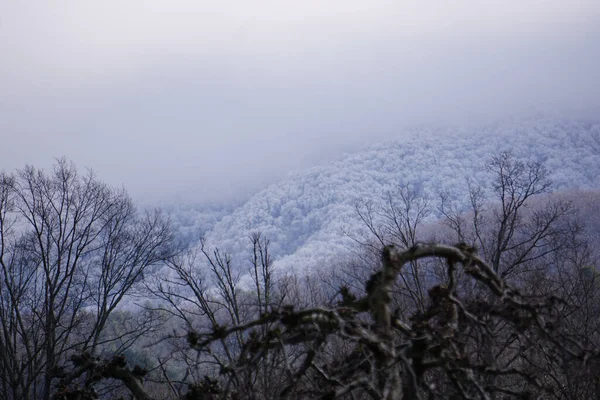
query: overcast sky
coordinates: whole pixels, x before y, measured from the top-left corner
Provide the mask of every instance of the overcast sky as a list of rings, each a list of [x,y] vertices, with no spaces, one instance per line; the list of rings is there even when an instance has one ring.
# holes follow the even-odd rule
[[[34,1],[0,0],[0,169],[11,170],[29,164],[48,168],[54,157],[66,156],[82,167],[93,167],[102,179],[114,185],[124,185],[137,200],[180,198],[189,201],[217,201],[261,187],[293,170],[334,158],[344,151],[396,135],[407,125],[434,123],[465,123],[539,112],[583,112],[593,116],[600,108],[600,0],[469,0],[436,1],[366,0],[160,0],[46,0]]]

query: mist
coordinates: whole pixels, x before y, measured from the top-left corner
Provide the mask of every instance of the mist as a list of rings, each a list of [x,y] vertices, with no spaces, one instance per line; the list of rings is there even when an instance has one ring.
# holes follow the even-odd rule
[[[596,1],[456,1],[452,2],[363,0],[290,2],[284,1],[125,1],[9,3],[0,6],[0,169],[12,170],[28,164],[48,168],[56,157],[66,156],[82,167],[92,167],[107,184],[125,187],[137,201],[220,202],[247,195],[295,170],[335,159],[343,153],[383,140],[402,137],[404,128],[416,125],[439,124],[472,125],[510,117],[542,114],[596,118],[600,109],[600,3]]]

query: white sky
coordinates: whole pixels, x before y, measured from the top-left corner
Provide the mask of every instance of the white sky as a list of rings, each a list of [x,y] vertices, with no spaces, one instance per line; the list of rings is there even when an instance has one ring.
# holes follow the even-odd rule
[[[11,170],[29,164],[47,168],[58,155],[73,159],[81,167],[93,167],[102,179],[114,185],[124,185],[136,199],[184,199],[190,201],[219,200],[260,187],[292,170],[336,157],[344,150],[399,134],[402,127],[413,124],[446,122],[465,123],[533,112],[583,112],[595,117],[600,109],[600,0],[496,1],[268,0],[174,0],[34,1],[0,0],[0,169]]]

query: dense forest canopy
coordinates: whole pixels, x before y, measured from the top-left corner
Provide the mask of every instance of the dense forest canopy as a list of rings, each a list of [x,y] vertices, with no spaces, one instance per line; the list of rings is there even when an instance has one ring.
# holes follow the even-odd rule
[[[483,187],[487,196],[491,195],[491,173],[483,166],[488,160],[502,151],[510,151],[523,162],[540,162],[548,169],[553,191],[575,188],[584,189],[600,189],[598,173],[600,162],[600,124],[594,121],[545,118],[531,118],[527,120],[504,121],[474,129],[461,128],[416,129],[400,132],[398,140],[374,145],[362,151],[352,153],[332,163],[293,174],[280,182],[266,188],[245,201],[230,208],[172,206],[171,216],[183,238],[191,242],[197,242],[199,233],[215,245],[245,260],[250,254],[245,240],[253,231],[259,231],[273,239],[272,250],[277,267],[284,269],[295,268],[318,269],[327,254],[333,262],[353,246],[353,242],[345,233],[363,230],[363,224],[355,216],[356,201],[367,199],[380,204],[400,186],[409,186],[427,199],[431,207],[430,222],[440,218],[439,209],[441,194],[448,194],[453,206],[464,211],[470,206],[466,179]]]

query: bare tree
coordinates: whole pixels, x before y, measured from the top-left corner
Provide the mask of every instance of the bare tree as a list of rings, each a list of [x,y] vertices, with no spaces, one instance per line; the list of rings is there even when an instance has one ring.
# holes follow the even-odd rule
[[[505,277],[510,277],[545,255],[557,251],[556,241],[551,240],[564,225],[561,221],[568,217],[573,210],[570,202],[551,200],[544,203],[540,196],[549,192],[551,184],[548,178],[548,171],[539,163],[525,163],[517,159],[508,151],[490,159],[486,167],[493,175],[492,186],[493,198],[488,198],[484,187],[468,183],[469,193],[470,214],[460,210],[452,210],[447,207],[447,197],[443,195],[440,210],[445,217],[447,224],[455,231],[458,240],[465,242],[480,249],[496,271]]]
[[[217,248],[210,249],[203,238],[200,242],[200,246],[173,260],[169,265],[170,272],[166,276],[156,277],[151,289],[159,301],[158,307],[172,315],[171,325],[184,334],[174,336],[174,340],[169,341],[172,350],[169,357],[164,357],[161,361],[165,366],[162,376],[173,389],[173,394],[179,397],[185,388],[191,385],[193,391],[197,382],[203,382],[202,377],[215,369],[225,370],[239,357],[246,339],[242,331],[215,342],[200,356],[189,345],[178,340],[178,336],[185,336],[190,342],[194,341],[192,332],[204,329],[218,330],[229,325],[238,326],[280,307],[287,297],[295,280],[287,278],[275,282],[272,261],[269,250],[269,240],[257,231],[249,236],[250,251],[249,270],[235,264],[230,256]],[[277,385],[277,380],[272,377],[281,374],[283,358],[264,357],[257,369],[238,374],[227,383],[238,390],[253,393],[257,399],[262,392],[265,399],[272,385]],[[167,375],[167,369],[174,366],[180,372],[176,378]],[[268,332],[269,326],[262,326],[262,333]],[[243,277],[250,278],[244,282]]]
[[[583,254],[585,245],[575,240],[580,228],[571,222],[576,210],[571,201],[548,194],[551,188],[547,170],[539,163],[525,163],[518,160],[510,153],[502,153],[488,162],[487,169],[492,173],[493,179],[491,187],[492,197],[487,197],[485,188],[468,182],[470,210],[466,212],[448,207],[448,197],[443,195],[440,210],[445,217],[445,224],[454,232],[454,239],[479,249],[489,261],[494,271],[517,287],[539,296],[559,295],[573,305],[568,289],[558,291],[557,280],[561,274],[565,275],[564,262],[567,254]],[[551,368],[538,357],[539,351],[534,358],[523,352],[517,357],[513,348],[514,338],[508,334],[503,323],[491,325],[490,332],[475,345],[474,351],[491,363],[508,368],[525,361],[559,381]],[[463,289],[479,297],[478,287],[465,283]],[[488,376],[487,384],[493,384],[497,376]],[[566,275],[573,277],[578,275],[571,269]],[[560,381],[564,381],[565,375],[561,375]],[[562,317],[568,317],[566,312]]]
[[[91,171],[81,177],[72,163],[60,158],[50,174],[29,166],[13,175],[5,173],[0,174],[0,265],[1,269],[0,308],[2,323],[0,334],[0,367],[3,377],[1,384],[2,397],[8,399],[50,399],[54,384],[64,373],[62,368],[70,354],[85,352],[96,353],[102,344],[115,338],[104,337],[102,333],[111,314],[141,278],[145,269],[165,260],[169,255],[172,234],[168,222],[158,213],[138,214],[124,190],[114,190],[99,182]]]
[[[560,321],[565,304],[555,297],[528,297],[509,285],[470,248],[460,244],[456,246],[432,245],[418,245],[404,251],[388,245],[383,252],[381,269],[374,274],[367,284],[365,296],[357,297],[347,290],[341,290],[338,305],[297,310],[291,305],[275,308],[255,318],[236,325],[218,325],[203,331],[189,331],[186,336],[188,345],[201,355],[214,355],[214,346],[232,337],[243,339],[241,349],[231,361],[219,363],[219,370],[207,375],[191,388],[184,398],[236,398],[243,399],[266,398],[344,398],[402,399],[447,398],[488,399],[492,395],[500,395],[504,398],[556,398],[560,396],[560,383],[550,380],[545,371],[532,367],[528,361],[541,359],[555,367],[565,361],[582,369],[598,361],[598,352],[585,347]],[[411,261],[431,257],[445,260],[448,285],[436,284],[428,292],[428,307],[423,312],[417,311],[407,320],[400,318],[392,303],[393,286],[403,268]],[[499,323],[513,339],[509,350],[518,361],[507,367],[489,362],[472,351],[472,344],[488,334],[491,328]],[[270,356],[282,360],[280,375],[270,377],[278,383],[266,394],[257,390],[230,384],[248,374],[255,374]],[[487,290],[488,296],[475,299],[462,296],[457,290],[457,275],[461,271]],[[341,360],[333,361],[326,356],[331,342],[337,340],[347,343],[352,350]],[[110,377],[126,380],[134,373],[123,365],[118,371],[107,373]],[[136,398],[149,399],[147,392],[139,393]]]
[[[351,264],[343,271],[349,278],[345,283],[348,287],[357,286],[363,286],[371,271],[364,266],[370,264],[377,269],[381,251],[384,246],[392,244],[404,248],[410,248],[423,240],[422,230],[432,211],[429,199],[417,190],[409,186],[400,186],[393,192],[389,192],[384,202],[379,204],[369,200],[356,202],[355,213],[366,229],[366,234],[359,236],[355,234],[348,235],[360,245],[356,254],[362,262]],[[412,260],[399,277],[399,282],[394,288],[398,291],[395,301],[407,303],[403,309],[411,309],[415,308],[423,310],[426,306],[426,284],[423,280],[428,279],[426,275],[432,272],[422,266],[419,260]]]

